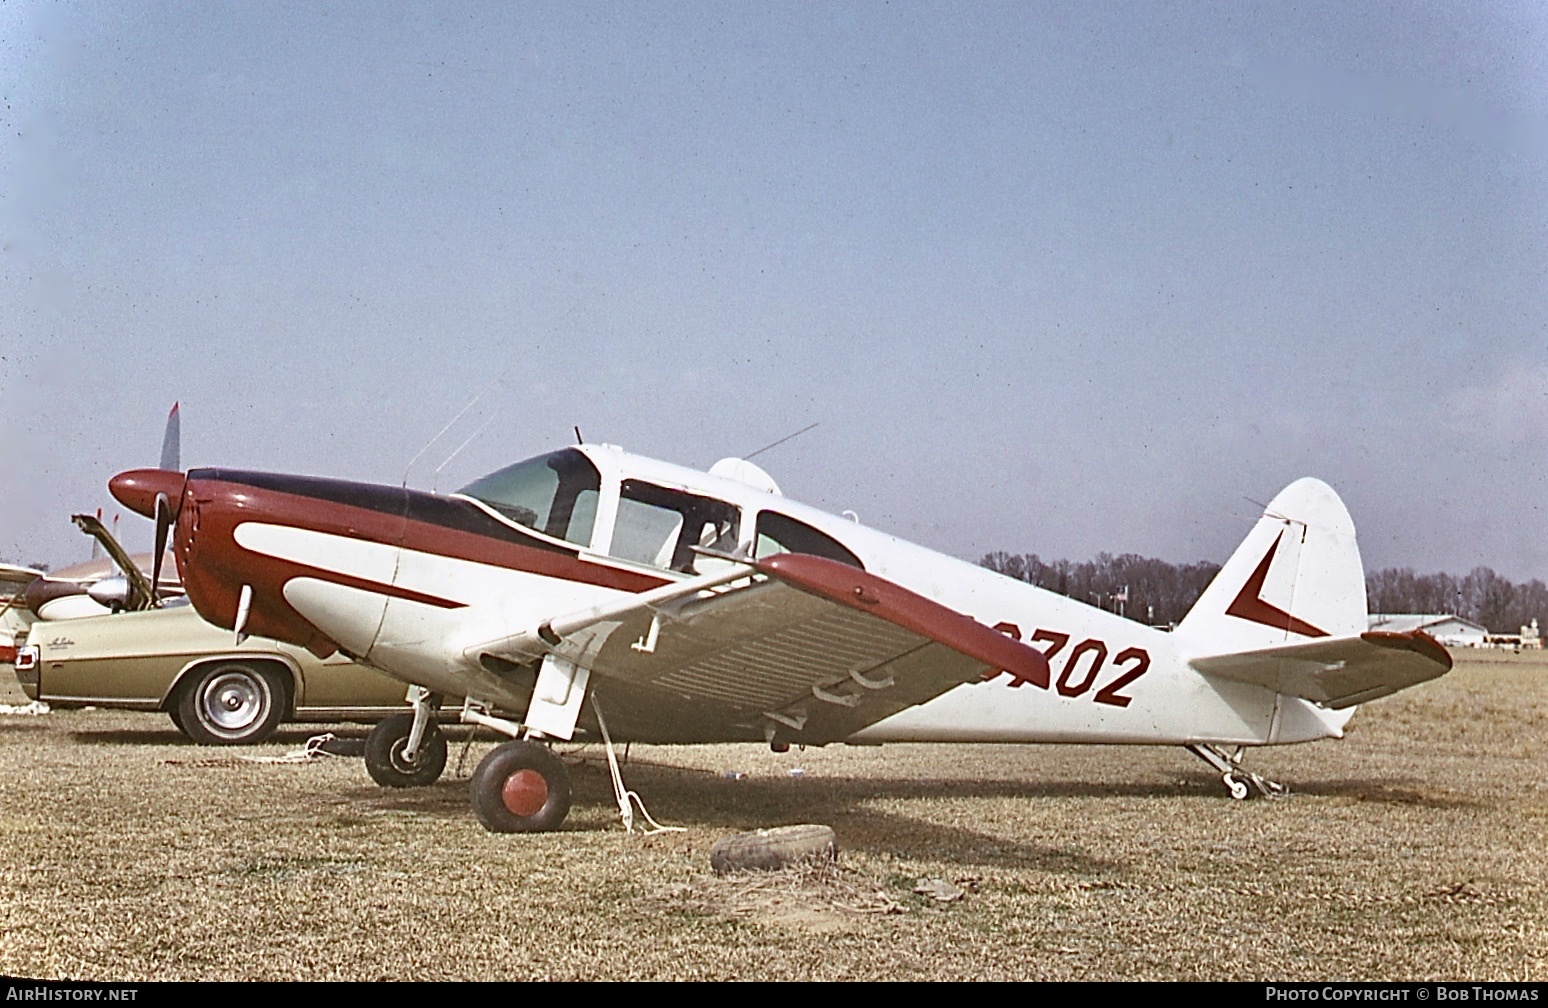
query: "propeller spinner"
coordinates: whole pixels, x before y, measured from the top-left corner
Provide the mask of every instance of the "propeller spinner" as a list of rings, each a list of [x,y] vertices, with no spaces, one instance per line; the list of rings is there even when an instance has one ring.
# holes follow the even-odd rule
[[[159,603],[160,577],[170,530],[176,522],[180,510],[186,473],[159,469],[139,469],[118,474],[109,481],[109,489],[114,498],[128,508],[155,521],[155,549],[152,574],[153,593]]]

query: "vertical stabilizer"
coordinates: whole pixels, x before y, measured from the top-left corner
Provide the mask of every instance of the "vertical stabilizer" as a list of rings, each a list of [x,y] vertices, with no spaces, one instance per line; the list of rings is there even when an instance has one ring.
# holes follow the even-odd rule
[[[1352,521],[1338,494],[1319,480],[1304,478],[1291,484],[1270,502],[1259,521],[1177,628],[1176,635],[1186,654],[1193,656],[1233,653],[1325,638],[1357,635],[1368,629],[1364,577]]]

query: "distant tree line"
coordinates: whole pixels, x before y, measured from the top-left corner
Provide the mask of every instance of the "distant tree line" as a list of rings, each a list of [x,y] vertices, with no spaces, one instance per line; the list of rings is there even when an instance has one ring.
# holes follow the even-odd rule
[[[1512,583],[1487,567],[1478,567],[1464,577],[1442,574],[1418,575],[1410,568],[1391,568],[1368,574],[1366,581],[1370,611],[1384,613],[1453,613],[1478,623],[1497,633],[1515,633],[1535,619],[1548,625],[1548,585],[1537,578],[1521,584]]]
[[[1220,569],[1220,564],[1205,562],[1181,565],[1133,554],[1098,554],[1094,560],[1078,563],[1065,560],[1045,561],[1035,554],[1012,554],[1001,551],[982,556],[980,566],[1151,625],[1168,626],[1180,621]],[[1537,617],[1548,628],[1548,585],[1536,579],[1517,585],[1486,567],[1478,567],[1462,578],[1446,574],[1417,575],[1411,568],[1390,568],[1370,573],[1366,579],[1368,609],[1371,613],[1460,615],[1498,633],[1514,633]]]
[[[1112,555],[1104,552],[1091,561],[1076,563],[1065,560],[1045,561],[1035,554],[1013,554],[995,551],[979,560],[981,566],[1043,588],[1154,625],[1164,626],[1180,621],[1221,567],[1207,561],[1182,566],[1133,554]]]

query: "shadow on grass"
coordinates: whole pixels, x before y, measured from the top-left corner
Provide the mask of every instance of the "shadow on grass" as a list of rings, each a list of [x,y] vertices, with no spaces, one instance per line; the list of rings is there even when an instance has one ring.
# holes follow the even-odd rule
[[[1060,846],[1007,837],[904,812],[863,807],[863,802],[880,798],[951,798],[1038,797],[1052,792],[1012,782],[980,780],[942,781],[871,780],[858,778],[753,779],[729,780],[690,771],[636,766],[625,772],[628,786],[641,791],[652,815],[668,824],[732,832],[796,822],[819,822],[835,827],[845,849],[916,858],[945,858],[962,865],[1013,864],[1058,873],[1088,874],[1122,872],[1124,865]],[[390,813],[435,820],[472,820],[467,779],[448,776],[430,787],[398,790],[377,787],[367,782],[337,792],[338,799],[363,814]],[[561,831],[579,834],[619,830],[611,783],[605,768],[588,765],[573,767],[573,811]],[[1156,789],[1125,788],[1111,793],[1149,795]]]
[[[772,801],[853,803],[857,801],[886,799],[1105,798],[1147,798],[1192,797],[1225,790],[1208,782],[1157,782],[1056,780],[1046,781],[970,777],[921,779],[908,777],[858,776],[753,777],[731,781],[713,774],[636,764],[623,769],[630,786],[648,786],[657,794],[713,805],[720,802],[733,810],[738,803],[749,801],[760,806]],[[606,784],[606,772],[588,764],[579,775],[596,772]]]
[[[361,786],[348,788],[340,792],[340,797],[358,805],[361,811],[382,811],[404,813],[438,819],[471,819],[473,814],[469,802],[468,783],[465,779],[443,779],[430,787],[397,789],[376,786],[367,779]]]
[[[195,748],[195,744],[169,724],[166,729],[128,729],[78,730],[69,732],[68,737],[74,742],[87,745],[168,745]],[[206,748],[213,752],[242,747],[196,747]]]
[[[1453,793],[1441,794],[1423,790],[1409,781],[1379,780],[1344,778],[1318,781],[1299,782],[1292,791],[1309,796],[1343,798],[1388,805],[1411,806],[1439,809],[1479,809],[1492,807],[1493,803]]]
[[[1491,803],[1454,794],[1426,791],[1421,783],[1410,779],[1339,778],[1335,779],[1308,780],[1290,778],[1281,780],[1289,787],[1289,798],[1340,798],[1398,806],[1411,806],[1441,809],[1490,807]],[[1224,798],[1225,790],[1218,776],[1191,770],[1180,775],[1178,794],[1207,793]],[[1253,801],[1263,800],[1254,795]]]
[[[1231,802],[1216,776],[1190,772],[1164,782],[997,779],[976,777],[927,779],[873,776],[808,776],[799,778],[764,776],[730,779],[699,769],[635,762],[622,767],[626,783],[632,790],[647,789],[653,803],[676,806],[672,813],[678,820],[703,825],[730,825],[744,821],[748,813],[788,806],[798,810],[841,811],[861,802],[878,800],[1025,799],[1182,798]],[[1302,793],[1413,803],[1427,799],[1422,794],[1368,781],[1347,781],[1305,788]],[[604,764],[590,761],[570,765],[576,806],[594,803],[612,805],[611,783]],[[386,790],[367,788],[358,793],[363,799],[388,794],[397,796],[387,804],[407,811],[419,806],[415,796],[428,789]],[[450,786],[465,794],[471,764],[455,774],[450,763],[446,776],[429,791]]]
[[[945,858],[961,865],[1015,864],[1052,872],[1085,874],[1121,871],[1122,864],[1064,847],[962,825],[960,810],[952,823],[933,819],[923,808],[918,816],[906,811],[869,807],[866,803],[881,800],[931,800],[1057,797],[1057,789],[1023,782],[974,778],[922,781],[913,779],[866,777],[747,778],[735,781],[715,775],[635,764],[626,772],[629,785],[643,793],[655,817],[678,824],[734,831],[805,822],[831,825],[839,834],[841,847],[873,853],[926,858]],[[611,804],[611,784],[605,771],[588,766],[575,776],[577,802]],[[1155,795],[1154,788],[1081,786],[1082,794]]]
[[[165,728],[74,730],[67,733],[71,740],[85,745],[171,745],[195,747],[195,743],[183,735],[168,723]],[[339,738],[364,741],[371,729],[370,725],[340,725],[319,723],[308,725],[287,725],[278,729],[258,745],[288,745],[299,747],[315,736],[330,733]],[[458,744],[473,730],[455,726],[449,730],[442,726],[450,742]],[[198,746],[211,752],[233,751],[237,752],[253,748],[246,745],[232,746]]]

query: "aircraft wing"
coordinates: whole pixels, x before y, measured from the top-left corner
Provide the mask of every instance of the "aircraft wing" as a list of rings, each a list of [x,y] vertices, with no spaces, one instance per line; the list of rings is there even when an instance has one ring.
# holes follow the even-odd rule
[[[1443,647],[1422,631],[1396,633],[1372,631],[1353,636],[1191,659],[1190,666],[1207,675],[1258,685],[1283,694],[1305,698],[1335,710],[1350,707],[1441,676],[1452,667],[1451,658]]]
[[[863,570],[817,556],[787,553],[739,564],[733,571],[655,590],[614,609],[550,620],[534,634],[518,635],[469,649],[468,656],[530,662],[538,648],[591,671],[591,688],[606,707],[609,725],[629,721],[631,736],[645,740],[690,740],[737,737],[813,745],[838,741],[879,720],[999,669],[1046,688],[1049,668],[1042,653],[959,612]]]
[[[23,588],[39,577],[44,576],[45,572],[38,569],[16,565],[0,563],[0,595],[16,594]]]

